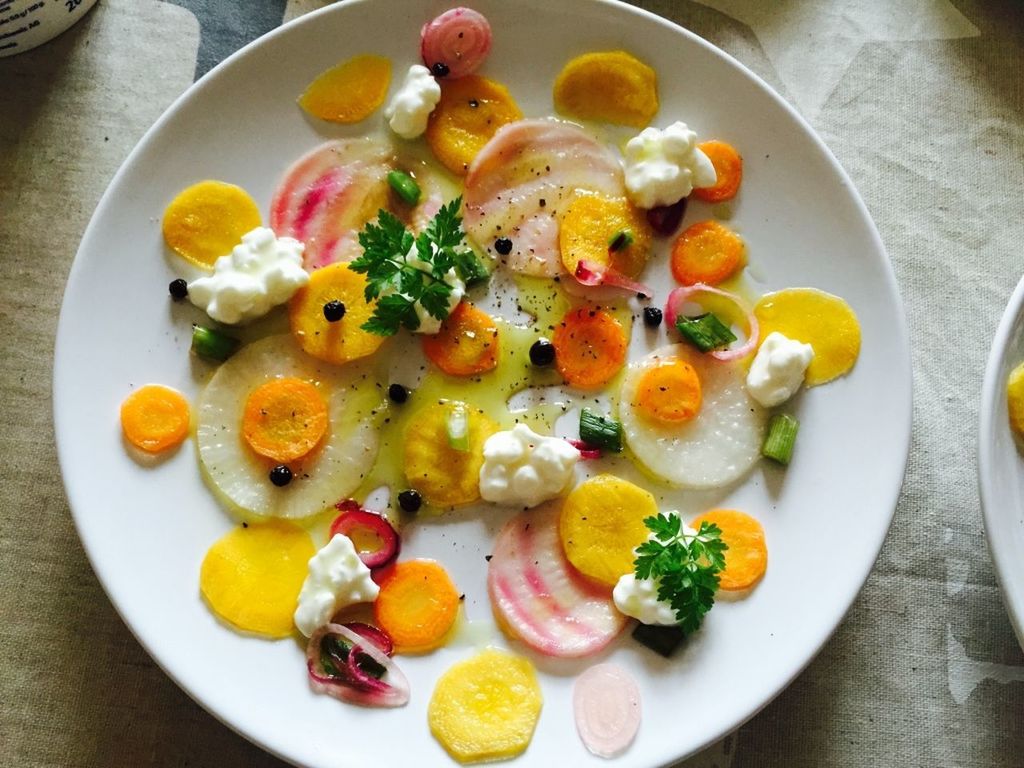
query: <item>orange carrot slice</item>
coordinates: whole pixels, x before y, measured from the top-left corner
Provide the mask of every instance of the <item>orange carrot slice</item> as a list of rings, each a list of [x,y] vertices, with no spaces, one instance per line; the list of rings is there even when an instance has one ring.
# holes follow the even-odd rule
[[[259,386],[248,395],[243,413],[242,433],[247,443],[256,453],[282,463],[294,461],[307,455],[318,445],[326,431],[328,420],[326,403],[316,385],[301,379],[289,377],[273,379]]]
[[[602,310],[583,306],[568,312],[554,332],[553,341],[556,353],[556,363],[558,370],[569,385],[585,389],[597,388],[608,382],[625,364],[628,339],[620,322],[610,314]]]
[[[642,413],[656,422],[679,423],[692,419],[700,410],[702,398],[701,384],[696,369],[686,361],[676,358],[666,358],[649,367],[642,376],[637,386],[635,407]]]
[[[121,405],[120,416],[123,433],[128,442],[139,449],[149,453],[164,452],[181,444],[187,435],[190,427],[190,410],[188,402],[182,394],[170,388],[160,385],[151,384],[144,386],[127,397]]]
[[[387,93],[391,77],[391,65],[388,59],[375,55],[359,55],[323,72],[309,85],[299,100],[299,105],[311,115],[329,121],[340,123],[353,123],[360,122],[371,114],[382,104]]]
[[[522,114],[508,90],[499,83],[474,74],[459,78],[442,80],[442,97],[431,114],[425,137],[436,158],[454,174],[461,176],[467,173],[470,163],[501,126],[523,118]]]
[[[756,519],[741,511],[725,509],[715,509],[704,513],[691,523],[692,528],[699,529],[701,522],[718,525],[722,532],[721,537],[728,547],[725,553],[725,569],[719,573],[720,583],[718,588],[728,591],[740,591],[751,587],[763,577],[767,568],[767,550],[763,528]]]
[[[674,278],[682,285],[693,285],[699,283],[715,285],[729,278],[746,265],[746,251],[744,241],[729,229],[712,219],[693,224],[678,237],[673,246],[671,257],[671,267]]]
[[[716,183],[712,187],[697,188],[693,189],[693,196],[704,201],[714,203],[722,202],[732,199],[737,193],[742,180],[742,159],[736,149],[726,142],[715,140],[698,144],[699,149],[710,159],[715,169],[717,177]]]
[[[398,652],[415,653],[430,651],[441,645],[456,619],[460,601],[459,594],[445,569],[434,560],[419,559],[397,563],[385,571],[380,582],[380,589],[375,605],[376,623],[391,636]]]
[[[495,321],[486,313],[463,300],[442,324],[438,334],[422,336],[422,345],[425,355],[446,374],[457,376],[469,376],[493,370],[497,366],[499,347],[499,332]]]

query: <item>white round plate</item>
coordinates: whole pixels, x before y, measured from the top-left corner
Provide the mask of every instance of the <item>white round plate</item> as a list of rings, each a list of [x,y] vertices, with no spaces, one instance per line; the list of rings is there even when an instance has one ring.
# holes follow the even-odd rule
[[[981,396],[978,453],[979,486],[985,530],[1006,606],[1019,641],[1024,648],[1024,451],[1024,442],[1015,437],[1009,425],[1006,391],[1007,378],[1012,370],[1024,360],[1024,278],[1011,296],[995,335],[987,363]]]
[[[201,481],[193,451],[185,447],[157,466],[142,467],[129,458],[121,442],[117,414],[120,401],[137,385],[158,381],[197,396],[202,365],[189,362],[189,336],[196,310],[169,302],[165,285],[184,268],[163,247],[159,222],[167,202],[181,189],[205,177],[231,181],[247,189],[266,211],[275,184],[291,161],[326,138],[366,129],[326,131],[303,116],[294,99],[319,72],[354,54],[371,52],[389,56],[399,74],[417,60],[420,25],[449,6],[439,0],[362,0],[329,7],[282,27],[236,54],[190,89],[147,134],[110,185],[84,237],[69,279],[57,339],[54,388],[56,433],[62,472],[78,530],[96,573],[130,629],[168,674],[208,710],[263,748],[304,766],[449,766],[453,763],[427,730],[426,705],[439,672],[471,652],[464,643],[400,661],[414,688],[410,705],[397,711],[362,710],[310,692],[299,645],[241,637],[218,623],[198,596],[198,569],[205,552],[233,524]],[[661,111],[654,124],[685,120],[703,136],[725,138],[745,156],[745,181],[730,222],[748,242],[752,272],[764,290],[810,285],[845,297],[859,315],[863,334],[862,356],[850,376],[803,394],[793,406],[802,424],[794,461],[786,472],[762,463],[738,487],[697,495],[655,489],[666,504],[693,511],[715,504],[745,509],[763,521],[771,554],[768,574],[748,599],[716,605],[702,631],[668,662],[624,636],[606,656],[631,670],[640,683],[645,717],[635,745],[615,762],[622,766],[655,766],[692,754],[735,728],[765,705],[799,673],[835,629],[866,579],[888,528],[906,465],[911,419],[908,337],[894,277],[877,232],[845,172],[797,114],[743,66],[685,30],[633,7],[595,0],[481,0],[474,4],[493,24],[494,46],[483,73],[506,83],[527,116],[550,115],[553,79],[568,59],[586,51],[624,48],[646,60],[660,77]],[[484,582],[490,537],[505,513],[487,509],[413,527],[406,551],[440,558],[466,595],[466,614],[473,620],[490,618]],[[538,659],[545,704],[533,741],[518,765],[606,764],[583,750],[571,722],[570,687],[584,664],[553,665]],[[709,207],[693,203],[686,220],[710,216]],[[670,287],[662,277],[660,299]]]

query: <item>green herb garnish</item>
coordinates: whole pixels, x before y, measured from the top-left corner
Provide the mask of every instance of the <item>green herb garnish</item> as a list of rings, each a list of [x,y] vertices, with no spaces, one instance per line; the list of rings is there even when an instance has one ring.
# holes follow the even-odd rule
[[[717,525],[702,522],[697,534],[686,534],[678,514],[665,515],[660,513],[655,517],[645,518],[644,523],[654,536],[636,548],[637,557],[634,563],[637,579],[659,579],[658,599],[670,605],[674,611],[679,626],[687,635],[699,629],[705,614],[711,609],[719,583],[718,573],[725,568],[724,552],[729,548],[721,538],[721,531]]]
[[[727,326],[713,314],[708,313],[691,318],[685,317],[679,317],[676,322],[676,327],[686,340],[695,346],[702,352],[707,352],[735,341],[737,338]]]
[[[430,316],[443,321],[450,313],[449,300],[454,288],[444,280],[451,269],[463,281],[476,276],[480,266],[476,257],[464,244],[459,197],[442,207],[423,231],[415,238],[395,216],[384,210],[379,211],[376,223],[368,223],[358,237],[364,253],[350,264],[351,270],[367,275],[365,297],[368,302],[378,300],[373,314],[361,327],[368,332],[384,336],[394,335],[402,326],[415,331],[421,324],[415,308],[418,303]],[[407,254],[415,260],[410,265]]]

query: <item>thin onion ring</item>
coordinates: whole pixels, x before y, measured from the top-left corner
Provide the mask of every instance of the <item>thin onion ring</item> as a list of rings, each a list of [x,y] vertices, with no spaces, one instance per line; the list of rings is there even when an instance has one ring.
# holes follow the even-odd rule
[[[652,290],[646,285],[633,280],[624,274],[608,266],[589,260],[580,260],[577,264],[574,274],[575,279],[582,285],[589,287],[604,286],[618,288],[637,294],[645,298],[653,295]]]
[[[324,693],[344,701],[367,706],[396,707],[406,705],[410,696],[410,687],[407,679],[395,663],[367,638],[342,625],[332,623],[319,628],[311,637],[307,647],[307,668],[311,686],[317,693]],[[340,635],[351,644],[350,658],[354,656],[353,651],[357,649],[385,668],[387,680],[381,679],[376,681],[385,688],[378,690],[362,690],[353,686],[362,682],[350,677],[350,669],[344,670],[345,678],[325,675],[320,659],[320,649],[323,638],[330,634]]]
[[[759,325],[753,311],[736,295],[702,283],[679,287],[670,293],[665,306],[665,319],[668,327],[675,327],[677,318],[683,305],[696,294],[708,293],[722,297],[730,301],[745,315],[748,327],[747,338],[740,346],[721,350],[713,350],[709,354],[716,359],[723,362],[729,362],[741,359],[753,352],[759,340]]]

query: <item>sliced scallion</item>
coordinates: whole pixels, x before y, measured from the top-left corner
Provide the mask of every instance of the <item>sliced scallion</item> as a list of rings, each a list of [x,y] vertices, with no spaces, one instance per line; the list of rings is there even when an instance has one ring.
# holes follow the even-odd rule
[[[392,170],[387,175],[387,181],[396,194],[406,203],[410,205],[416,205],[419,201],[421,194],[420,187],[410,175],[402,171],[396,170]]]
[[[623,229],[616,232],[609,241],[609,250],[613,252],[618,252],[632,245],[634,241],[633,232],[629,229]]]
[[[464,451],[469,451],[469,440],[468,436],[469,426],[469,416],[467,406],[459,401],[448,405],[446,419],[446,428],[449,446],[455,450]]]
[[[712,313],[707,313],[693,317],[679,317],[676,322],[676,327],[686,340],[703,352],[707,352],[726,345],[738,339],[727,326]]]
[[[193,331],[191,349],[197,355],[204,358],[221,362],[226,360],[237,351],[242,342],[215,329],[194,324]]]
[[[616,453],[621,452],[623,448],[622,440],[623,430],[621,423],[612,418],[603,416],[594,412],[587,408],[583,408],[580,417],[580,440],[589,446]]]
[[[490,273],[483,261],[474,254],[468,253],[458,262],[458,269],[465,284],[469,287],[486,282],[490,277]]]
[[[794,446],[799,427],[798,420],[787,414],[774,414],[769,422],[767,436],[762,447],[762,455],[784,465],[788,465],[791,459]]]

